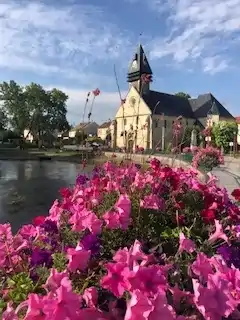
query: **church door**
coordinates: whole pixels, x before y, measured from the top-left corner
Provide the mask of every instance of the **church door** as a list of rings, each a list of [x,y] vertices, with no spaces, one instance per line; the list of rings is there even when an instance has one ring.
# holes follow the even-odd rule
[[[131,153],[133,152],[134,141],[131,139],[132,140],[128,140],[128,152]]]

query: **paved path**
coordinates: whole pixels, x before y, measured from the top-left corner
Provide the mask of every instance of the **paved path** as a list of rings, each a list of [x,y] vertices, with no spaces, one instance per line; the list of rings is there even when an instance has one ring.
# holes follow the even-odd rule
[[[226,156],[225,160],[225,164],[219,168],[215,169],[214,169],[212,173],[219,179],[219,183],[218,181],[219,186],[224,187],[231,193],[234,189],[239,188],[240,188],[240,159],[231,158]]]
[[[212,170],[214,171],[211,172],[219,179],[218,184],[221,187],[225,187],[228,191],[230,194],[234,189],[239,188],[240,188],[240,174],[238,175],[237,175],[233,172],[229,171],[228,168],[223,167]]]

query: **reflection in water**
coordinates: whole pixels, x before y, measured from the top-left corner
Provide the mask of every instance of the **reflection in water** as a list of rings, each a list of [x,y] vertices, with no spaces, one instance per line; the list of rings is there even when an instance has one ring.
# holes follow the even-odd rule
[[[14,231],[15,231],[22,225],[31,222],[33,218],[38,215],[46,215],[53,201],[59,196],[58,191],[61,187],[69,186],[74,184],[76,177],[82,170],[81,164],[52,161],[41,162],[37,161],[0,161],[0,223],[10,222]],[[85,170],[85,172],[91,172],[93,166],[88,166]]]

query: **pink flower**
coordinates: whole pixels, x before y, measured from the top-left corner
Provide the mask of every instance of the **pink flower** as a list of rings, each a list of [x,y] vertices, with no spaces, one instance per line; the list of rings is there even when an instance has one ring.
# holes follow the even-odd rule
[[[56,269],[52,268],[49,276],[46,282],[44,287],[49,291],[55,291],[60,287],[63,282],[66,287],[67,285],[70,291],[71,288],[71,282],[68,278],[68,273],[66,272],[58,272]]]
[[[216,240],[221,239],[227,242],[227,243],[229,242],[228,239],[227,235],[224,233],[222,225],[219,221],[220,220],[215,220],[215,228],[216,228],[214,233],[209,237],[208,241],[211,243],[215,242]]]
[[[164,210],[165,208],[164,200],[159,198],[157,195],[151,194],[152,195],[145,196],[143,200],[140,201],[140,205],[142,208],[149,209],[160,210]]]
[[[18,316],[17,315],[12,307],[10,303],[7,304],[7,309],[3,312],[2,316],[2,320],[19,320]]]
[[[41,295],[30,293],[32,294],[29,294],[27,302],[27,306],[28,308],[24,320],[44,320],[45,316],[43,310],[44,303],[43,301],[43,297],[39,296]]]
[[[91,255],[91,251],[89,250],[87,251],[83,249],[79,244],[75,249],[71,248],[70,247],[67,251],[67,256],[69,260],[68,266],[68,270],[72,272],[74,272],[77,270],[81,270],[81,271],[85,270],[87,266]]]
[[[129,284],[128,280],[129,272],[129,268],[123,263],[107,263],[105,266],[108,272],[108,274],[102,278],[101,283],[102,287],[106,289],[111,291],[116,297],[121,297],[126,290],[129,290]]]
[[[98,219],[94,212],[84,209],[84,210],[74,213],[70,219],[70,223],[74,224],[73,225],[73,230],[76,231],[83,231],[87,229],[91,232],[95,234],[99,234],[101,232],[102,222],[100,219]]]
[[[45,216],[38,216],[33,219],[33,224],[34,226],[38,226],[44,223],[44,222],[46,218]]]
[[[205,282],[207,281],[209,274],[213,274],[213,269],[209,260],[205,254],[201,252],[199,252],[196,259],[193,263],[191,267],[192,272],[197,276]]]
[[[131,220],[130,216],[131,210],[131,203],[130,199],[126,196],[121,195],[119,199],[115,205],[115,209],[109,211],[103,215],[103,218],[106,224],[109,229],[114,229],[121,228],[125,231],[128,227]]]
[[[183,252],[184,251],[189,252],[187,253],[192,253],[196,250],[196,246],[192,240],[186,238],[184,234],[181,232],[180,231],[179,240],[179,253]]]
[[[94,287],[90,287],[86,289],[83,294],[83,298],[85,301],[88,307],[92,308],[96,308],[96,307],[98,300],[98,293],[96,288]]]
[[[47,319],[56,320],[62,320],[71,319],[75,320],[79,319],[80,308],[81,297],[75,293],[73,291],[62,285],[56,290],[56,292],[54,296],[50,293],[49,294],[45,300],[47,300],[44,305],[43,308],[44,313],[48,315]]]
[[[131,298],[129,302],[128,302],[126,314],[124,320],[148,320],[151,312],[154,308],[150,299],[145,296],[140,290],[136,290],[131,294]]]
[[[154,300],[153,301],[153,310],[150,314],[148,319],[151,320],[157,320],[161,319],[168,320],[174,320],[176,319],[176,315],[172,307],[172,306],[169,305],[167,301],[165,292],[162,289],[156,296]]]
[[[238,302],[234,301],[231,295],[232,286],[231,286],[230,282],[223,279],[221,273],[217,273],[213,275],[209,275],[208,280],[207,287],[202,286],[195,280],[193,280],[194,296],[195,294],[194,301],[198,309],[204,317],[206,319],[220,319],[223,317],[227,317],[236,309]]]
[[[142,293],[149,295],[158,293],[160,289],[166,289],[167,285],[167,282],[165,277],[160,266],[154,265],[152,265],[148,267],[139,267],[137,271],[135,272],[131,272],[131,275],[129,276],[129,280],[131,287],[131,291],[137,290],[141,290]]]
[[[37,233],[36,227],[31,224],[27,224],[29,225],[24,225],[23,228],[22,226],[18,232],[23,238],[29,239],[30,237],[34,237],[38,234]]]

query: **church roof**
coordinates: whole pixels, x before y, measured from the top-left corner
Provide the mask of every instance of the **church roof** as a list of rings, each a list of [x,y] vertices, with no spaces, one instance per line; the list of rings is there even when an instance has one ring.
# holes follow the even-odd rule
[[[174,95],[155,91],[150,90],[147,94],[143,95],[143,98],[145,102],[151,110],[153,114],[163,114],[167,116],[171,116],[176,117],[181,116],[189,118],[194,118],[194,115],[190,105],[188,99]]]
[[[171,116],[175,117],[182,116],[188,118],[192,118],[196,119],[200,118],[204,118],[211,114],[217,114],[221,117],[226,118],[230,118],[234,120],[234,118],[216,98],[210,93],[200,95],[194,99],[188,99],[175,95],[159,92],[150,90],[147,94],[143,95],[143,99],[148,106],[151,110],[153,114],[163,114],[167,116]]]
[[[152,75],[152,71],[146,56],[143,49],[142,45],[140,44],[137,49],[135,54],[131,62],[128,72],[128,82],[130,82],[135,81],[140,79],[141,75],[145,74],[149,74]]]

